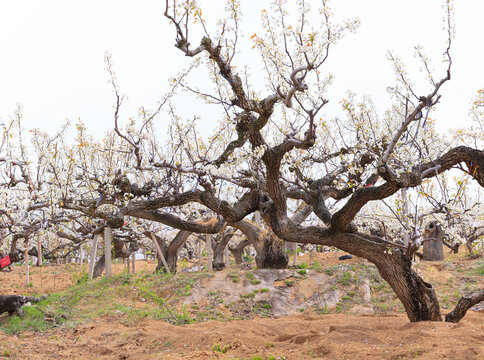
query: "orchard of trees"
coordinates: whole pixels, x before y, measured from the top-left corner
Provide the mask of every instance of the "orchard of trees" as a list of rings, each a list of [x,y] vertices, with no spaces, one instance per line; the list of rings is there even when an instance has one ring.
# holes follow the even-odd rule
[[[244,247],[253,246],[257,268],[286,268],[289,261],[287,250],[291,243],[340,249],[373,262],[403,304],[410,321],[442,321],[436,290],[411,268],[417,260],[442,260],[446,245],[453,252],[465,250],[470,256],[483,249],[484,221],[481,201],[484,184],[484,90],[477,90],[470,113],[475,125],[446,135],[438,133],[434,110],[445,99],[440,96],[441,89],[452,84],[452,41],[454,34],[452,1],[444,2],[446,43],[442,44],[442,53],[427,58],[422,48],[415,49],[426,85],[415,87],[402,61],[393,53],[388,54],[395,71],[395,82],[388,87],[394,103],[383,113],[378,113],[370,99],[350,94],[341,101],[341,113],[332,119],[325,114],[325,106],[331,99],[331,70],[325,67],[331,52],[346,33],[358,30],[357,19],[336,23],[325,0],[315,4],[299,0],[296,5],[277,0],[262,15],[263,32],[244,36],[258,55],[258,77],[250,76],[240,49],[240,4],[235,0],[227,1],[225,17],[211,31],[195,1],[166,0],[164,18],[173,26],[171,35],[180,57],[190,57],[190,67],[170,79],[171,88],[155,109],[141,108],[135,117],[123,117],[123,99],[110,54],[106,55],[106,67],[114,94],[113,130],[96,140],[82,122],[67,123],[53,135],[41,129],[24,130],[21,107],[17,108],[5,125],[0,144],[0,251],[14,262],[23,262],[31,255],[46,263],[68,260],[90,253],[95,238],[107,233],[111,244],[111,257],[128,259],[141,248],[158,250],[158,270],[176,273],[179,255],[195,257],[203,240],[213,254],[215,271],[225,266],[227,248],[240,263]],[[214,130],[208,138],[200,135],[196,119],[183,118],[175,105],[192,98],[205,101]],[[458,321],[471,305],[484,299],[484,291],[466,296],[448,321]],[[161,117],[170,123],[166,142],[156,137],[156,123]],[[98,257],[92,274],[101,276],[107,259]]]

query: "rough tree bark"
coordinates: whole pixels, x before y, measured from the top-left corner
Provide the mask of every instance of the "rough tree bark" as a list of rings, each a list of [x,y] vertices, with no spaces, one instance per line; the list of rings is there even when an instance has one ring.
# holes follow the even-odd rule
[[[441,321],[441,316],[439,303],[434,289],[432,285],[424,281],[411,267],[411,260],[407,258],[402,252],[395,250],[393,255],[383,257],[382,261],[375,261],[374,263],[382,276],[390,285],[402,303],[407,313],[409,320],[413,322],[430,320],[433,321]]]
[[[435,261],[441,261],[444,259],[443,244],[442,239],[444,234],[440,224],[436,221],[432,221],[427,224],[425,228],[425,240],[423,244],[423,256],[422,260]]]
[[[213,270],[218,271],[223,270],[226,266],[224,256],[224,251],[234,234],[233,230],[220,234],[219,234],[214,238],[212,238],[213,260]]]
[[[445,316],[445,322],[451,322],[456,323],[460,321],[465,315],[468,309],[484,300],[484,290],[481,291],[465,295],[460,299],[454,310]]]
[[[256,264],[258,269],[286,269],[289,262],[289,258],[285,250],[284,242],[275,235],[271,230],[267,229],[261,233],[261,248],[257,252],[255,259]]]
[[[157,235],[153,234],[164,256],[171,273],[175,274],[177,270],[178,251],[181,246],[186,242],[191,233],[190,231],[180,230],[174,238],[169,244],[164,239]],[[160,271],[164,270],[164,266],[160,258],[158,258],[158,264],[155,271]],[[147,236],[151,241],[152,231],[145,231],[143,235]]]
[[[229,247],[229,251],[231,252],[234,257],[235,261],[236,264],[239,265],[243,263],[243,252],[246,246],[250,245],[252,243],[248,240],[241,240],[237,245],[233,247]]]
[[[277,222],[273,222],[271,226],[279,235],[288,234],[287,241],[292,241],[300,243],[317,243],[328,246],[334,246],[353,255],[362,257],[372,262],[377,268],[382,277],[388,282],[403,305],[411,322],[423,321],[442,321],[439,303],[434,289],[431,284],[424,281],[411,267],[411,259],[406,258],[404,249],[393,249],[389,253],[387,243],[377,236],[361,233],[346,233],[314,227],[301,228],[297,227],[290,229]]]
[[[239,230],[243,232],[255,249],[257,254],[255,259],[257,268],[262,269],[272,268],[277,269],[281,269],[286,268],[289,260],[287,254],[284,249],[284,242],[280,239],[276,237],[270,229],[262,229],[254,224],[246,220],[242,220],[235,224],[235,227]],[[237,263],[237,255],[236,258]]]
[[[241,220],[233,226],[243,232],[255,249],[257,254],[255,260],[258,269],[281,269],[286,268],[289,262],[289,258],[285,249],[284,241],[276,235],[274,233],[270,228],[264,229],[260,226],[246,220]],[[297,210],[290,220],[297,224],[301,224],[309,215],[312,211],[312,207],[303,203]]]

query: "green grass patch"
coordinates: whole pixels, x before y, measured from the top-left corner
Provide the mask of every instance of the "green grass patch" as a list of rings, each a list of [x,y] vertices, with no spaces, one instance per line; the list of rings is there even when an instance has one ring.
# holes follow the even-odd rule
[[[384,313],[385,314],[389,313],[392,307],[392,304],[386,303],[375,303],[374,305],[376,309]]]
[[[238,283],[240,280],[239,274],[235,273],[230,273],[226,275],[231,279],[233,283]]]
[[[261,283],[261,281],[256,278],[253,273],[248,272],[245,276],[248,281],[253,285],[256,285]]]
[[[343,273],[339,279],[338,278],[338,282],[343,284],[344,285],[350,285],[350,283],[354,283],[358,281],[359,277],[355,274],[354,276],[350,273],[352,272],[346,271],[348,272]]]
[[[23,310],[25,314],[24,319],[17,316],[12,316],[6,325],[1,327],[1,330],[9,334],[17,334],[24,331],[45,331],[51,327],[49,323],[44,319],[44,315],[41,311],[36,308],[32,306],[25,306]]]
[[[215,352],[219,352],[223,354],[225,354],[228,350],[232,348],[231,344],[226,344],[224,345],[220,344],[216,344],[211,347],[211,350]]]
[[[176,277],[161,273],[151,274],[144,271],[134,275],[123,273],[107,279],[103,277],[93,281],[88,281],[86,276],[75,275],[78,279],[74,286],[62,292],[52,294],[45,300],[31,306],[24,306],[25,317],[21,318],[15,315],[10,317],[3,318],[0,324],[0,330],[9,333],[19,333],[23,331],[44,331],[53,327],[69,328],[99,316],[114,317],[118,319],[123,323],[132,323],[145,318],[158,319],[178,325],[194,321],[189,315],[186,307],[177,308],[175,305],[180,298],[190,295],[194,283],[200,278],[211,276],[205,273],[187,274],[178,274]],[[135,302],[139,304],[140,301],[145,302],[145,306],[132,306]]]
[[[1,354],[2,357],[10,357],[11,355],[11,354],[9,350],[3,350]]]
[[[471,275],[484,276],[484,262],[482,262],[476,265],[470,272]]]
[[[252,311],[262,317],[266,317],[270,315],[270,311],[272,308],[272,304],[266,301],[259,301],[253,306]]]
[[[311,264],[310,268],[315,270],[322,273],[323,269],[321,265],[318,261],[314,261],[312,265]]]
[[[246,298],[244,299],[253,298],[254,298],[256,294],[255,292],[250,292],[252,293],[240,294],[241,299],[242,298]]]
[[[325,315],[329,314],[329,309],[326,303],[323,308],[318,308],[316,309],[317,313],[322,314],[320,315]]]

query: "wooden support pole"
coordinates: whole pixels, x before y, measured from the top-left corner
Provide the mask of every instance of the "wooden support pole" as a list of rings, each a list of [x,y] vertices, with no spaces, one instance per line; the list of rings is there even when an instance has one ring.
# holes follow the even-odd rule
[[[26,285],[28,288],[30,284],[29,277],[29,262],[28,245],[28,240],[26,237],[25,242],[25,255],[26,273]]]
[[[211,236],[212,235],[208,234],[206,236],[206,247],[207,253],[208,271],[213,271],[212,258],[212,251],[211,240]]]
[[[40,232],[37,233],[37,237],[38,259],[37,264],[38,266],[42,266],[43,265],[42,252],[42,248]]]
[[[96,255],[98,243],[98,235],[94,235],[93,243],[90,255],[89,262],[89,269],[88,276],[89,280],[92,280],[93,276],[93,272],[96,259]]]
[[[230,266],[230,256],[229,245],[228,242],[224,250],[225,256],[225,264],[226,268],[229,268]]]
[[[198,239],[197,244],[197,249],[198,265],[198,271],[201,271],[201,260],[202,256],[201,245],[201,241],[202,240]]]
[[[111,275],[111,228],[106,226],[104,230],[105,251],[105,277],[110,279]]]
[[[409,201],[407,193],[406,188],[402,188],[400,193],[402,201],[402,209],[403,223],[406,228],[403,232],[403,245],[407,247],[409,247],[408,246],[410,242],[410,227],[408,213],[408,203]]]
[[[165,258],[161,249],[153,233],[151,233],[151,238],[153,241],[155,245],[156,250],[158,257],[162,262],[164,267],[168,274],[171,274],[171,272],[169,268]]]
[[[132,254],[132,274],[135,274],[136,272],[136,251],[133,251]],[[129,267],[129,257],[128,259],[128,269]]]
[[[80,257],[79,262],[82,267],[84,260],[84,253],[83,244],[81,244],[80,247]]]

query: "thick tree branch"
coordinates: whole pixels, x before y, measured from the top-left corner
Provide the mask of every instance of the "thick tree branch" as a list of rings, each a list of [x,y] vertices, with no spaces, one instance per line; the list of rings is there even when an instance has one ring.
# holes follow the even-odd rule
[[[155,210],[140,210],[135,212],[126,214],[128,215],[147,220],[158,222],[176,229],[185,230],[185,231],[201,233],[211,233],[209,234],[217,233],[224,227],[225,223],[223,220],[217,220],[217,218],[213,218],[206,222],[192,222],[184,220],[176,216],[166,213]]]
[[[451,322],[456,323],[460,321],[465,315],[468,309],[477,304],[484,301],[484,290],[465,295],[460,299],[454,310],[445,316],[445,322]]]
[[[392,195],[401,188],[414,187],[420,185],[423,179],[437,176],[438,174],[451,169],[461,162],[469,164],[473,164],[474,171],[470,174],[484,188],[484,152],[482,151],[463,146],[458,147],[450,150],[445,154],[433,161],[427,162],[413,168],[411,171],[389,181],[380,186],[367,188],[361,188],[355,191],[353,195],[343,207],[333,216],[331,224],[332,228],[336,230],[345,231],[346,227],[353,219],[363,206],[370,201],[383,199]],[[439,166],[439,172],[431,171],[426,171],[434,167]]]

